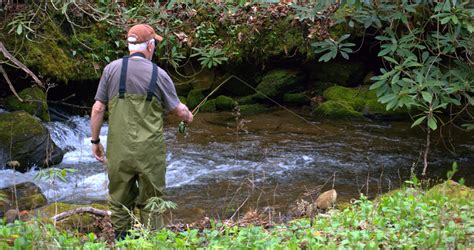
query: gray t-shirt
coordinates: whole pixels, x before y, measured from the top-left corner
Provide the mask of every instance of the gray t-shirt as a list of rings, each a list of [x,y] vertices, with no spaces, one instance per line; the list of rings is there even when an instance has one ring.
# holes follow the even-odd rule
[[[135,56],[129,58],[127,72],[126,93],[135,94],[146,95],[150,84],[152,73],[152,62],[144,58]],[[106,103],[114,97],[118,95],[119,89],[120,79],[122,64],[122,59],[118,59],[110,63],[105,67],[96,93],[95,100]],[[180,102],[174,85],[168,74],[158,66],[158,75],[157,82],[158,88],[155,88],[155,95],[164,108],[166,112],[174,110]]]

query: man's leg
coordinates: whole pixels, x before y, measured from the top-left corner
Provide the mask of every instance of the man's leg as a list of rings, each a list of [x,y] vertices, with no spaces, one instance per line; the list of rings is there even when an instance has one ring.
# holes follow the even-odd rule
[[[141,222],[145,224],[149,229],[156,230],[162,228],[164,225],[163,218],[162,214],[155,211],[150,211],[149,209],[145,209],[148,200],[153,197],[162,197],[164,192],[165,184],[165,163],[163,159],[163,162],[157,162],[148,168],[145,168],[143,173],[139,174],[139,196],[137,200],[137,207],[140,208],[140,214]]]
[[[112,224],[117,236],[118,234],[124,235],[131,228],[132,218],[130,213],[133,213],[136,198],[138,194],[137,179],[137,175],[130,172],[122,171],[122,168],[109,166],[108,175],[109,173],[109,207],[112,213],[111,218]]]

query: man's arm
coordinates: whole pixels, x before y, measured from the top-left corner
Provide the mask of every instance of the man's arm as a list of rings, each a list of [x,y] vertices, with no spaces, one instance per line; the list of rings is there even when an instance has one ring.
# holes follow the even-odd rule
[[[104,112],[105,114],[106,105],[100,101],[96,101],[93,106],[92,108],[91,115],[91,136],[92,140],[96,140],[99,139],[100,131],[103,122]],[[101,143],[97,143],[99,144],[92,144],[92,152],[97,160],[101,162],[104,162],[105,158],[104,151],[103,147]]]
[[[177,117],[181,120],[187,123],[191,123],[193,120],[193,115],[189,110],[187,106],[182,103],[179,103],[176,108],[169,112]]]

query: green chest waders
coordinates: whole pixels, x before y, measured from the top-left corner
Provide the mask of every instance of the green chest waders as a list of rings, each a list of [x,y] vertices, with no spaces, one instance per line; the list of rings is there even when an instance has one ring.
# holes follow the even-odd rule
[[[166,160],[163,130],[163,110],[153,93],[157,85],[158,67],[153,63],[153,71],[147,95],[130,94],[126,92],[128,57],[123,58],[120,80],[119,95],[111,99],[108,104],[110,110],[107,149],[109,188],[109,205],[112,213],[111,218],[113,226],[116,232],[126,232],[131,226],[133,210],[135,206],[140,209],[140,221],[152,229],[157,229],[163,227],[163,220],[161,214],[152,213],[143,209],[148,199],[152,197],[159,197],[163,195],[165,184]],[[139,56],[144,57],[140,52],[131,56]]]

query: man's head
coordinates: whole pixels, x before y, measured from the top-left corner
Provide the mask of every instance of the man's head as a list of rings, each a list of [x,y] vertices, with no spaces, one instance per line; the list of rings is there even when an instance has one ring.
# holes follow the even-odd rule
[[[145,54],[148,59],[151,59],[155,48],[155,40],[162,41],[163,39],[161,36],[157,35],[152,27],[146,24],[139,24],[130,28],[128,32],[127,38],[128,46],[130,53],[140,52]]]

